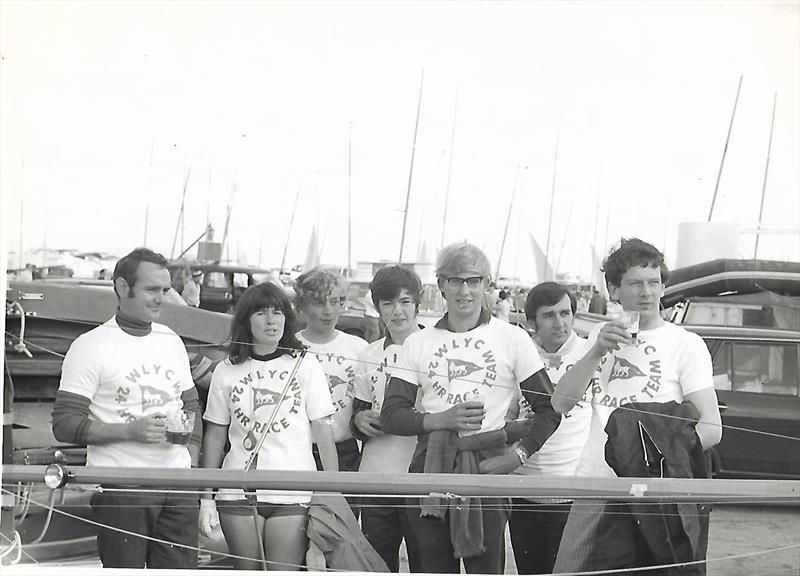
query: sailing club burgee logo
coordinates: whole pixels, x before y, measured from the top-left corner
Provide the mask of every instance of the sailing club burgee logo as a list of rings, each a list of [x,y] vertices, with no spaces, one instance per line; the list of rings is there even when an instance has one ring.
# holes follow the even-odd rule
[[[253,412],[264,406],[273,406],[277,404],[279,400],[284,401],[289,399],[288,395],[281,398],[281,394],[265,389],[257,388],[253,388]]]
[[[448,370],[448,380],[451,384],[454,379],[463,378],[483,369],[483,367],[469,361],[458,359],[453,359],[447,358]]]
[[[172,400],[172,397],[166,392],[158,388],[147,385],[141,384],[139,385],[142,395],[142,409],[145,410],[149,408],[165,406]]]
[[[343,385],[347,385],[348,382],[334,374],[327,374],[328,386],[330,391],[333,392],[336,387]]]
[[[614,356],[614,361],[609,378],[609,382],[619,379],[625,380],[637,377],[646,377],[645,373],[641,371],[638,367],[626,359]]]

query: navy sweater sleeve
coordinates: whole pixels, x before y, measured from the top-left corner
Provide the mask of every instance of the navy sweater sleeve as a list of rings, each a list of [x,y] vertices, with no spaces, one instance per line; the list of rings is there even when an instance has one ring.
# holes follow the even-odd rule
[[[546,370],[543,368],[519,384],[523,395],[533,410],[534,416],[528,432],[520,441],[521,445],[531,454],[535,453],[553,433],[557,428],[561,420],[560,414],[556,413],[552,406],[551,399],[554,388],[548,377]]]
[[[86,445],[86,434],[90,424],[89,415],[89,407],[91,402],[89,398],[69,392],[58,390],[52,414],[52,427],[55,438],[59,441],[79,445]]]
[[[388,383],[381,413],[381,428],[383,433],[402,436],[411,436],[418,435],[424,432],[423,423],[424,415],[414,409],[418,390],[417,386],[397,377],[392,377]]]
[[[194,427],[190,443],[194,445],[201,446],[202,444],[202,410],[199,399],[199,395],[196,386],[182,392],[181,398],[183,402],[183,409],[189,412],[195,412],[195,418]]]

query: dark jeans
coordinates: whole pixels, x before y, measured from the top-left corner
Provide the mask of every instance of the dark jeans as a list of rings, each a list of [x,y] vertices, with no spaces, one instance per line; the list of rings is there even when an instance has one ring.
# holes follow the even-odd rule
[[[514,498],[509,524],[511,540],[518,574],[551,574],[552,572],[562,535],[572,503],[552,504],[543,504],[524,499]]]
[[[107,490],[95,493],[92,497],[93,519],[104,527],[99,527],[97,539],[99,555],[104,567],[123,568],[159,568],[196,569],[198,565],[198,527],[199,497],[163,491],[135,492],[120,492]],[[135,536],[144,536],[166,542],[159,542]],[[176,546],[169,543],[184,545]]]
[[[505,498],[481,498],[485,550],[483,554],[463,559],[455,558],[450,536],[449,512],[443,521],[430,518],[420,518],[419,497],[406,500],[408,518],[417,541],[423,573],[460,573],[460,562],[463,561],[466,573],[503,574],[505,566],[505,527],[510,514],[510,501]]]
[[[399,498],[377,497],[364,499],[361,503],[361,524],[364,535],[392,572],[399,572],[399,553],[401,542],[405,539],[410,571],[417,573],[422,571],[418,549],[409,518],[405,511],[405,501]]]

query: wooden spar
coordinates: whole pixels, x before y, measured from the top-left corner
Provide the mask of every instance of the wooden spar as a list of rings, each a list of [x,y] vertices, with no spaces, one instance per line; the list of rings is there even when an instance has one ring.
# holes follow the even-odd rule
[[[348,177],[347,192],[347,254],[346,277],[351,277],[351,257],[352,235],[351,208],[351,171],[352,149],[352,120],[349,125],[348,136],[348,162],[347,173]]]
[[[504,250],[509,225],[516,192],[519,173],[520,163],[517,163],[515,174],[514,183],[512,189],[512,193],[507,215],[504,231],[497,263],[494,279],[496,282],[499,277],[499,272]]]
[[[458,91],[456,91],[455,99],[453,120],[451,132],[451,142],[449,154],[448,169],[443,216],[440,243],[440,248],[444,248],[444,243],[448,208],[450,187],[455,134],[458,103]]]
[[[559,142],[560,136],[557,136],[555,151],[552,183],[551,198],[548,221],[546,246],[545,247],[545,262],[549,262],[549,255],[552,221],[556,180],[556,175],[558,154]],[[547,277],[543,279],[548,281]],[[555,278],[551,278],[548,280],[553,280]]]
[[[577,499],[596,498],[611,498],[644,502],[651,500],[679,502],[760,503],[773,502],[800,503],[800,480],[740,480],[726,479],[543,477],[528,475],[399,474],[302,471],[253,470],[249,471],[212,469],[88,467],[60,465],[65,472],[68,484],[122,484],[143,487],[167,487],[177,489],[232,488],[253,489],[283,489],[377,495],[425,495],[440,493],[445,486],[447,492],[458,496],[543,497],[560,497]],[[3,483],[30,482],[43,482],[46,466],[26,465],[3,465]]]
[[[294,220],[299,198],[301,187],[301,183],[299,183],[298,186],[291,215],[286,239],[284,246],[282,258],[280,268],[280,273],[283,273],[285,270],[285,263],[288,246],[291,235]]]
[[[725,142],[722,155],[710,208],[707,221],[710,222],[712,218],[714,208],[720,181],[729,143],[731,133],[743,78],[741,75],[740,77],[737,88],[733,109]]]
[[[178,218],[176,224],[175,232],[172,247],[170,253],[170,259],[173,259],[178,236],[178,231],[183,225],[186,192],[191,171],[191,165],[186,173],[182,193],[182,198]]]
[[[774,97],[771,123],[764,175],[762,186],[760,208],[758,222],[758,230],[756,234],[754,253],[753,259],[757,259],[757,254],[759,243],[760,233],[762,222],[764,204],[771,150],[773,136],[777,97],[777,92],[775,92]]]
[[[414,134],[412,144],[410,167],[409,174],[403,219],[398,264],[402,264],[406,228],[413,172],[414,159],[418,129],[424,80],[424,69],[422,69],[418,99],[418,105],[416,115]]]

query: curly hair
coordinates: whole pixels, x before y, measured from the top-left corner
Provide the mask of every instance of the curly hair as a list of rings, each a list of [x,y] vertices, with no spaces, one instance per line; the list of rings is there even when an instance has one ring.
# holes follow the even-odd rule
[[[250,318],[253,313],[266,308],[283,311],[285,319],[284,330],[278,344],[278,351],[294,356],[296,352],[305,348],[296,337],[296,317],[288,297],[281,288],[269,282],[267,282],[249,287],[242,295],[237,303],[231,323],[230,342],[226,350],[231,364],[241,364],[252,356],[252,348],[253,338],[250,326]]]
[[[302,310],[305,305],[314,300],[324,299],[330,296],[337,288],[341,288],[343,294],[346,289],[344,277],[332,267],[322,266],[318,266],[300,275],[297,279],[294,287],[296,292],[295,304],[298,310]]]
[[[637,238],[626,239],[622,238],[618,248],[614,249],[603,262],[601,270],[605,273],[605,280],[608,285],[619,286],[623,276],[629,268],[636,266],[660,268],[662,284],[667,282],[669,271],[664,261],[664,255],[652,245]]]

